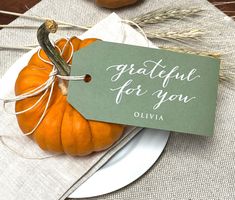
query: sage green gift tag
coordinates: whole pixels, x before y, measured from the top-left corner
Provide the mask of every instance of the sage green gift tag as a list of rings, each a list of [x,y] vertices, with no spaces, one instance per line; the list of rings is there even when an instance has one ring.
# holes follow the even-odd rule
[[[89,74],[91,77],[91,82],[79,81],[70,81],[69,86],[68,100],[72,106],[80,112],[86,119],[122,124],[181,132],[209,136],[213,134],[214,121],[215,117],[216,102],[220,61],[211,57],[199,56],[190,54],[178,53],[165,50],[142,47],[101,41],[97,41],[87,47],[82,49],[74,54],[71,74],[72,76]]]

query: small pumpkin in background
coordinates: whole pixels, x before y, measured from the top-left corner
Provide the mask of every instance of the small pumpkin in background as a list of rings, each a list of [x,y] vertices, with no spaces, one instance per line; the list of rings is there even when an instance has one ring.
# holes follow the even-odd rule
[[[106,149],[119,139],[123,133],[124,126],[115,124],[87,120],[67,102],[66,98],[61,89],[58,78],[56,79],[49,106],[43,119],[31,136],[43,150],[54,152],[65,152],[66,154],[84,156],[96,151],[100,151]],[[48,38],[49,32],[55,32],[57,28],[57,24],[53,21],[47,20],[38,30],[38,40],[43,50],[40,51],[40,56],[43,60],[39,58],[39,54],[35,53],[30,60],[27,66],[19,73],[15,86],[15,90],[16,96],[32,90],[46,82],[53,66],[45,62],[42,60],[51,61],[57,68],[61,75],[69,75],[69,67],[65,60],[69,59],[72,49],[70,45],[66,46],[65,47],[66,39],[59,40],[56,44],[61,52],[63,48],[63,59],[51,44]],[[24,113],[17,115],[17,118],[19,126],[24,133],[31,131],[35,127],[43,113],[50,93],[48,91],[41,101],[32,109]],[[36,96],[35,96],[16,102],[16,112],[24,110],[30,107],[38,101],[42,94],[42,92]],[[71,42],[75,51],[79,51],[79,49],[83,48],[96,41],[96,39],[89,39],[81,40],[76,37],[72,37],[69,42]]]
[[[119,8],[132,5],[136,3],[137,3],[138,0],[97,0],[95,1],[98,6],[106,8],[113,9]]]

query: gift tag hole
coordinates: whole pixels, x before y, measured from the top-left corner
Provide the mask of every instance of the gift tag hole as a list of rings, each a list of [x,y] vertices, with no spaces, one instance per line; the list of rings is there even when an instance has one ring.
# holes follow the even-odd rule
[[[88,83],[88,81],[89,83],[92,79],[91,75],[87,74],[86,74],[84,78],[84,82]]]

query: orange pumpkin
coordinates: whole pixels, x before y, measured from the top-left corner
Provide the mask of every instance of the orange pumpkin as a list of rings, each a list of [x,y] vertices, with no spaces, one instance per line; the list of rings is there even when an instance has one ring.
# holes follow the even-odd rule
[[[89,154],[95,151],[100,151],[109,147],[122,136],[124,127],[120,125],[89,120],[87,120],[67,102],[65,94],[64,96],[59,85],[59,80],[56,78],[55,84],[50,102],[45,116],[40,124],[34,132],[33,131],[32,137],[43,150],[55,152],[64,152],[71,155],[80,155],[80,156]],[[18,95],[29,91],[43,84],[47,79],[52,69],[51,65],[44,62],[39,58],[37,53],[35,53],[30,60],[27,66],[19,73],[15,86],[15,93]],[[26,133],[30,131],[35,127],[43,113],[48,99],[49,92],[48,92],[39,103],[32,109],[22,114],[17,115],[18,124],[23,132]],[[30,107],[40,98],[42,94],[16,102],[16,111],[20,111]],[[75,37],[74,37],[69,40],[73,45],[75,51],[87,46],[97,39],[89,39],[81,40]],[[72,50],[70,45],[67,45],[64,50],[63,59],[67,60],[70,55]],[[66,40],[62,39],[56,43],[60,50],[64,48]],[[47,54],[41,49],[40,56],[49,61]],[[46,27],[50,29],[49,31],[52,32],[55,25],[50,22]],[[48,39],[48,36],[43,37]],[[43,28],[45,29],[45,22]],[[39,35],[43,33],[38,33]]]
[[[95,1],[98,6],[107,8],[112,9],[120,8],[122,7],[129,6],[133,4],[137,3],[138,0],[97,0]]]

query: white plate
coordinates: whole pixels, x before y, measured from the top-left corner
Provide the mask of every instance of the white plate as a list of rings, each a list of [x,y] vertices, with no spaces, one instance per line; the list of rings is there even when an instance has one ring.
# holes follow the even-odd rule
[[[167,142],[169,135],[169,131],[163,131],[151,129],[143,129],[140,133],[121,150],[100,169],[68,197],[73,198],[81,198],[92,197],[100,195],[109,193],[119,189],[131,183],[137,179],[141,176],[156,162],[163,150]],[[21,70],[28,62],[31,57],[37,50],[37,48],[27,53],[15,62],[10,68],[0,81],[1,86],[8,86],[6,87],[1,87],[0,97],[4,97],[14,90],[14,85],[18,74]]]
[[[100,169],[68,197],[73,198],[85,198],[97,196],[109,193],[117,190],[131,183],[140,177],[154,164],[161,154],[167,142],[169,136],[169,132],[151,129],[144,129],[131,141]]]

